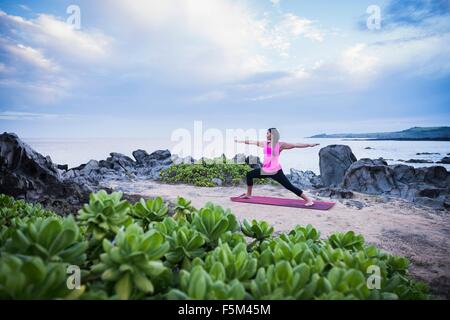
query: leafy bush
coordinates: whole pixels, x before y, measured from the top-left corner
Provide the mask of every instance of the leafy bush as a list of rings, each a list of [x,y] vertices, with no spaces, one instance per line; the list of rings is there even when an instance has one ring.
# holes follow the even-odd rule
[[[335,248],[339,248],[351,250],[361,250],[363,247],[364,243],[364,239],[362,235],[356,235],[353,231],[349,231],[345,233],[335,233],[330,236],[328,240],[331,245]]]
[[[206,272],[201,266],[195,266],[190,273],[185,270],[181,270],[180,275],[180,289],[172,289],[168,294],[168,299],[184,300],[185,299],[209,300],[220,299],[218,300],[244,299],[246,293],[242,284],[236,279],[235,279],[228,283],[216,279],[219,277],[214,275],[214,272],[210,273]]]
[[[252,279],[256,272],[257,268],[257,259],[247,252],[247,247],[243,242],[231,249],[227,243],[220,245],[206,256],[205,260],[195,259],[193,265],[201,265],[208,271],[214,275],[214,279],[224,281],[232,281],[233,279],[237,279],[241,281],[244,281]]]
[[[162,274],[166,269],[160,259],[162,258],[169,248],[169,244],[164,241],[164,237],[156,230],[151,230],[146,233],[137,225],[133,224],[127,227],[126,231],[119,231],[113,242],[106,239],[103,240],[103,246],[104,252],[100,256],[101,262],[92,267],[94,273],[102,272],[102,280],[114,283],[114,290],[118,298],[123,299],[128,299],[132,297],[138,298],[143,296],[148,293],[153,293],[155,289],[152,279]]]
[[[175,265],[181,262],[188,263],[194,258],[203,256],[205,251],[204,245],[205,241],[204,236],[197,231],[186,226],[183,226],[173,231],[170,236],[166,236],[170,245],[170,250],[165,256],[168,262]]]
[[[215,206],[215,205],[211,203],[207,203],[204,208],[194,214],[192,220],[192,227],[204,235],[206,240],[210,247],[216,246],[220,237],[227,231],[233,231],[237,230],[239,225],[237,221],[235,216],[231,214],[230,210],[225,210],[219,206]]]
[[[331,234],[328,238],[320,238],[320,232],[310,225],[296,226],[289,232],[274,236],[272,227],[265,222],[243,221],[242,227],[231,212],[209,202],[197,211],[187,199],[179,198],[175,206],[174,217],[170,217],[166,203],[160,198],[132,205],[121,198],[121,193],[108,194],[102,191],[90,196],[90,202],[84,206],[76,220],[69,216],[65,218],[44,210],[39,206],[18,202],[8,197],[0,196],[0,212],[8,212],[6,221],[0,230],[0,299],[60,299],[266,299],[428,299],[428,289],[425,284],[414,281],[408,273],[409,262],[406,258],[390,255],[374,246],[365,244],[363,237],[352,232]],[[69,264],[74,264],[81,268],[81,289],[69,290],[66,284],[68,275],[66,271]],[[380,272],[372,279],[381,286],[377,289],[369,288],[369,270],[374,267]],[[257,240],[250,243],[246,241],[246,236]]]
[[[238,185],[244,181],[247,172],[251,170],[250,166],[246,164],[227,163],[215,161],[204,161],[194,164],[180,164],[171,166],[160,173],[161,181],[168,183],[183,183],[203,187],[213,187],[217,185],[211,181],[215,178],[221,180],[224,186]],[[267,183],[267,179],[257,179],[254,183]]]
[[[71,216],[62,220],[55,218],[37,218],[33,221],[28,221],[12,231],[12,236],[4,243],[3,251],[21,256],[35,256],[39,257],[45,262],[63,262],[80,265],[84,263],[86,256],[85,252],[88,246],[87,241],[82,241],[81,235],[77,225]]]
[[[121,200],[122,196],[121,192],[115,192],[111,194],[107,194],[104,190],[97,192],[90,195],[89,204],[85,204],[81,210],[79,210],[78,220],[80,221],[80,225],[87,227],[87,232],[92,234],[94,239],[101,240],[104,238],[112,238],[116,234],[117,234],[121,227],[129,225],[132,221],[131,217],[129,215],[131,205],[125,200]]]
[[[174,218],[177,219],[186,219],[190,221],[192,220],[192,214],[196,212],[198,210],[191,205],[191,201],[186,200],[182,197],[177,197],[177,200],[175,204],[174,214]]]
[[[40,218],[53,217],[57,217],[57,214],[51,211],[45,209],[39,204],[32,205],[27,203],[23,200],[16,200],[12,197],[0,194],[0,226],[8,227],[12,225],[16,219]]]
[[[131,211],[131,214],[135,220],[139,222],[144,229],[147,229],[151,222],[157,221],[161,221],[167,216],[169,208],[164,204],[162,197],[158,197],[145,201],[144,199],[140,199],[140,201],[135,204]]]
[[[259,241],[270,238],[273,234],[274,228],[269,226],[269,224],[265,221],[261,221],[261,222],[254,220],[253,220],[251,225],[245,218],[243,221],[242,230],[242,232],[248,237],[253,238]]]
[[[57,263],[50,263],[44,262],[40,257],[33,257],[26,259],[21,259],[17,256],[3,253],[0,257],[0,299],[21,299],[25,300],[36,299],[53,299],[57,298],[68,299],[76,299],[83,293],[84,287],[73,290],[69,290],[66,284],[67,277],[65,264]]]

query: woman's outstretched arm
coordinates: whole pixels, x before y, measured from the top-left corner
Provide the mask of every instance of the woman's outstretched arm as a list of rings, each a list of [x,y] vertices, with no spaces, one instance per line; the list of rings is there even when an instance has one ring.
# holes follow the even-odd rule
[[[281,142],[280,149],[281,150],[286,150],[296,148],[301,148],[314,147],[320,145],[319,143],[311,144],[295,143],[291,143]]]
[[[264,146],[264,142],[260,141],[248,140],[239,140],[235,139],[235,142],[238,143],[242,143],[252,145],[256,145],[260,147],[263,147]]]

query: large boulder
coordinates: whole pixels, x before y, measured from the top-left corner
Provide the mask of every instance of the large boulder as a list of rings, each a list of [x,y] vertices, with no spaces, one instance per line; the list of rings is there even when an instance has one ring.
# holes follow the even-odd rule
[[[397,188],[394,172],[387,164],[384,160],[380,159],[373,160],[371,159],[360,159],[349,167],[342,182],[342,187],[351,190],[358,192],[376,195],[388,193]]]
[[[323,185],[327,187],[336,187],[340,185],[348,168],[357,160],[349,146],[343,145],[331,145],[321,149],[319,153],[319,158],[320,174]]]
[[[71,181],[63,180],[57,166],[53,164],[50,158],[46,157],[35,151],[28,145],[19,139],[17,135],[10,133],[4,133],[0,135],[0,193],[10,195],[18,198],[22,198],[32,202],[38,201],[50,205],[57,203],[62,207],[77,205],[87,200],[89,191],[90,191],[86,186],[77,184]]]
[[[345,175],[341,186],[342,188],[358,192],[375,195],[383,195],[399,197],[418,204],[440,209],[449,209],[450,205],[450,174],[444,167],[438,166],[415,168],[411,166],[403,165],[388,165],[383,159],[361,159],[350,166]]]
[[[291,183],[300,188],[307,189],[316,188],[321,186],[321,180],[319,176],[318,176],[313,172],[308,170],[306,171],[301,171],[294,169],[290,169],[290,173],[286,175],[288,179],[289,179]]]

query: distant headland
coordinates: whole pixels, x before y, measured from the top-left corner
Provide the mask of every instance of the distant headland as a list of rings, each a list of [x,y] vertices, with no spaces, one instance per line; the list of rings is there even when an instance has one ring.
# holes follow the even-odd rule
[[[335,138],[356,139],[379,140],[392,140],[431,141],[450,141],[450,127],[414,127],[403,131],[393,132],[365,133],[352,133],[330,134],[325,134],[325,133],[312,136],[307,138]]]

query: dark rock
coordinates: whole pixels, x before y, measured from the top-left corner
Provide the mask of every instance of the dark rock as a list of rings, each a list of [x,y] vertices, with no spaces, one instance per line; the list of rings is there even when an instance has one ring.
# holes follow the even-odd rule
[[[450,164],[450,157],[445,157],[443,158],[439,161],[436,163],[449,164]]]
[[[432,198],[426,197],[415,197],[413,201],[416,204],[421,205],[426,207],[430,207],[434,209],[446,209],[446,210],[450,209],[450,203],[449,199]]]
[[[223,182],[221,179],[217,178],[213,178],[212,180],[211,178],[211,182],[215,184],[217,186],[222,186]]]
[[[107,158],[106,161],[112,164],[112,169],[118,170],[122,170],[126,172],[131,172],[135,166],[135,162],[129,157],[125,155],[118,153],[114,152],[110,153],[110,157]],[[98,162],[97,165],[98,167]]]
[[[361,159],[351,165],[347,171],[340,187],[354,191],[368,194],[399,197],[409,201],[435,208],[448,208],[448,200],[450,197],[450,174],[444,167],[438,166],[415,168],[411,166],[403,165],[389,165],[382,159],[370,160],[372,159]]]
[[[421,153],[416,153],[416,155],[438,155],[441,153],[437,153],[423,152],[419,152]]]
[[[366,204],[360,201],[356,200],[347,200],[343,203],[348,207],[354,207],[360,210],[365,207],[366,207]]]
[[[343,188],[359,192],[376,195],[392,191],[397,185],[394,176],[394,172],[387,164],[384,160],[380,159],[373,160],[369,159],[361,159],[350,166],[345,175],[342,185]]]
[[[180,157],[177,155],[172,155],[171,159],[173,164],[175,165],[184,164],[192,164],[196,161],[190,156],[182,157]]]
[[[138,150],[133,151],[132,154],[138,164],[145,164],[145,161],[149,155],[145,150],[138,149]]]
[[[68,169],[68,165],[66,164],[62,165],[58,164],[59,165],[56,165],[59,170],[67,171]]]
[[[252,168],[254,169],[257,168],[261,168],[262,164],[259,157],[251,155],[246,157],[245,162],[247,164]]]
[[[368,150],[374,150],[374,148],[370,147],[366,147],[363,149]]]
[[[0,136],[0,192],[18,198],[22,198],[32,202],[42,201],[47,205],[57,204],[61,208],[79,204],[85,202],[88,198],[89,189],[83,185],[79,185],[71,181],[67,181],[63,180],[56,165],[52,163],[50,157],[44,157],[18,138],[15,134],[5,133]]]
[[[420,159],[410,159],[403,162],[408,163],[432,163],[434,162],[430,160]]]
[[[349,147],[344,145],[331,145],[320,149],[319,156],[320,174],[323,185],[329,187],[335,187],[341,184],[346,171],[351,165],[351,164],[357,160]]]
[[[353,198],[354,195],[352,191],[339,188],[323,188],[315,190],[311,192],[319,196],[323,197],[327,197],[335,199],[349,199]]]
[[[232,158],[233,162],[233,163],[238,164],[245,164],[246,162],[246,158],[247,158],[245,154],[241,153],[238,154],[237,154]]]
[[[320,177],[315,174],[314,172],[310,171],[301,171],[294,169],[290,169],[290,174],[286,175],[289,180],[290,180],[292,184],[296,185],[297,187],[305,189],[318,188],[322,187]]]

